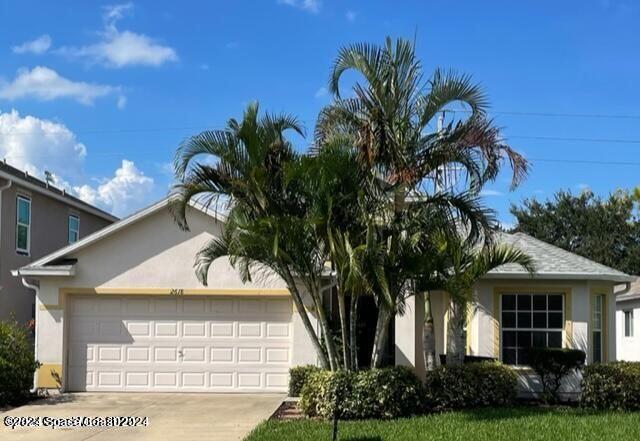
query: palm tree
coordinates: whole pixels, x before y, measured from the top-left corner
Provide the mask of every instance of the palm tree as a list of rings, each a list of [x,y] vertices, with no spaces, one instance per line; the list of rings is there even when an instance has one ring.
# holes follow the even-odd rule
[[[377,184],[387,201],[372,219],[378,243],[385,244],[375,276],[379,286],[375,294],[379,312],[371,366],[380,366],[388,333],[389,322],[396,313],[401,311],[405,297],[413,294],[412,281],[421,275],[406,271],[403,266],[407,259],[415,258],[415,243],[405,240],[416,233],[405,228],[413,217],[432,214],[432,210],[424,209],[429,205],[438,207],[437,213],[449,212],[449,223],[455,223],[460,217],[464,219],[473,240],[488,233],[494,226],[489,212],[481,208],[475,196],[483,184],[496,177],[501,167],[503,158],[507,158],[513,170],[512,185],[517,185],[527,172],[527,161],[501,140],[499,131],[486,116],[487,100],[480,88],[466,75],[436,70],[428,82],[423,80],[422,67],[412,43],[401,39],[393,43],[388,37],[384,46],[361,44],[350,45],[340,50],[330,75],[329,88],[335,100],[321,111],[315,129],[316,148],[320,148],[334,137],[350,136],[361,163],[372,170],[379,179]],[[464,170],[468,189],[457,195],[450,189],[431,191],[430,187],[443,168],[454,164]],[[462,102],[471,110],[468,119],[449,123],[438,132],[428,129],[433,120],[451,104]],[[342,75],[348,71],[355,71],[364,79],[355,83],[352,97],[342,99],[339,86]]]
[[[462,364],[466,351],[464,327],[466,323],[467,312],[471,302],[473,286],[490,271],[506,264],[516,264],[521,266],[533,275],[535,271],[535,266],[532,258],[516,247],[508,245],[502,245],[492,242],[477,246],[466,238],[461,236],[452,237],[448,236],[443,240],[442,255],[444,262],[444,271],[440,275],[441,279],[436,284],[450,295],[450,303],[448,307],[449,317],[447,328],[447,338],[446,359],[447,365],[455,365]]]
[[[260,118],[257,104],[249,104],[241,121],[231,119],[224,130],[205,131],[184,141],[176,152],[175,173],[178,182],[174,188],[175,198],[171,209],[180,228],[188,229],[186,211],[190,201],[195,200],[207,206],[222,204],[229,210],[222,234],[205,245],[196,256],[196,275],[206,286],[209,267],[215,259],[226,255],[239,271],[244,281],[250,280],[268,269],[279,275],[286,283],[323,368],[338,369],[337,354],[331,334],[321,295],[327,250],[308,214],[306,202],[296,189],[301,183],[287,171],[289,165],[299,161],[299,156],[285,137],[285,132],[291,130],[303,136],[303,130],[296,119],[288,115],[266,115]],[[318,335],[309,317],[300,288],[300,282],[311,297],[322,335]]]

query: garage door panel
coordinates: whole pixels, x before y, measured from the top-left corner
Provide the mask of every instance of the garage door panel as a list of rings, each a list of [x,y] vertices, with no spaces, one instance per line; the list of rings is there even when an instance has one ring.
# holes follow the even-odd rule
[[[126,372],[126,377],[125,387],[130,388],[146,388],[150,387],[150,376],[149,372],[144,371],[140,371],[136,372],[135,371],[131,372]]]
[[[208,310],[207,306],[208,302],[204,299],[184,299],[182,303],[182,310],[184,314],[191,315],[200,315],[207,312]]]
[[[263,336],[262,323],[260,322],[239,322],[238,325],[238,338],[260,338]]]
[[[234,311],[234,304],[233,300],[229,299],[211,299],[210,302],[210,309],[211,313],[215,315],[222,314],[232,314]]]
[[[132,314],[148,315],[152,313],[152,303],[150,299],[142,298],[125,298],[124,303],[125,311]]]
[[[156,299],[154,303],[155,307],[155,312],[162,314],[173,314],[177,313],[178,307],[178,299],[172,298],[167,299]]]
[[[206,330],[207,328],[205,319],[201,321],[193,321],[183,322],[182,335],[185,338],[199,338],[206,337]]]
[[[137,347],[131,346],[126,348],[126,362],[132,362],[136,363],[138,362],[143,363],[147,363],[151,362],[150,354],[151,352],[150,348],[145,346],[139,346]]]
[[[98,297],[74,297],[71,302],[68,384],[70,390],[105,391],[128,391],[251,392],[286,390],[291,356],[291,321],[292,309],[289,299],[248,298],[172,298],[120,296],[107,303],[100,302]]]

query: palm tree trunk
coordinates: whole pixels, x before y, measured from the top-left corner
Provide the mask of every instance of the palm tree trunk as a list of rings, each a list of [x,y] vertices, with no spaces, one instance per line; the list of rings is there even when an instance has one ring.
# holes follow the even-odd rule
[[[354,370],[358,370],[358,363],[357,340],[357,316],[358,298],[358,294],[352,293],[350,301],[350,319],[349,323],[350,329],[349,328],[350,338],[350,346],[351,368]]]
[[[382,363],[389,333],[389,326],[391,319],[393,316],[387,305],[381,301],[380,304],[376,326],[375,334],[372,353],[371,367],[376,368],[380,367]]]
[[[309,317],[308,313],[294,279],[291,273],[283,274],[297,311],[300,316],[306,331],[310,338],[319,360],[320,364],[323,369],[330,369],[330,364],[324,349],[321,343],[317,333]]]
[[[464,357],[466,353],[464,329],[465,319],[466,303],[458,301],[452,300],[449,306],[449,317],[447,335],[447,349],[446,353],[447,365],[460,365],[464,362]]]
[[[329,366],[332,371],[338,370],[339,366],[337,352],[335,344],[324,307],[319,289],[315,286],[308,286],[309,291],[314,303],[316,310],[317,318],[321,328],[321,331],[327,352],[329,362]]]
[[[423,347],[425,366],[427,371],[431,371],[435,369],[436,365],[436,347],[434,323],[433,319],[431,301],[431,292],[425,292],[425,317],[423,329]]]
[[[338,306],[340,319],[341,335],[342,339],[343,365],[345,370],[351,370],[350,345],[350,336],[348,332],[348,326],[346,312],[345,297],[344,293],[339,290],[338,295]],[[351,316],[350,318],[352,321],[353,319]]]

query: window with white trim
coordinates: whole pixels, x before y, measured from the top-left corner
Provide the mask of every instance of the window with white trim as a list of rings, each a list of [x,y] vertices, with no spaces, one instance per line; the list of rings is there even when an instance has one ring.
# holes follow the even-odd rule
[[[592,318],[592,359],[593,363],[601,363],[603,360],[603,314],[604,295],[595,295],[593,299]]]
[[[29,254],[30,248],[30,234],[31,212],[31,201],[28,197],[22,196],[17,196],[16,201],[16,251],[23,254]]]
[[[564,321],[564,297],[562,293],[510,293],[501,295],[501,359],[505,364],[516,365],[527,365],[530,347],[541,347],[558,348],[562,347],[562,341]]]
[[[634,315],[633,310],[625,310],[624,313],[624,333],[625,337],[633,337],[634,333],[634,329],[633,325]]]
[[[78,216],[74,215],[68,215],[68,243],[71,244],[77,242],[79,238],[79,228],[80,220]]]

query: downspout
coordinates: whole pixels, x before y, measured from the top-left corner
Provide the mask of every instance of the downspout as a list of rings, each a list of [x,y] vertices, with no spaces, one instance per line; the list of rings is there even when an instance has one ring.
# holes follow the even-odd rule
[[[614,289],[615,296],[623,295],[628,293],[631,287],[631,282],[626,282],[624,283],[624,287],[623,289],[619,291],[615,291],[615,286],[620,286],[615,284]]]
[[[34,357],[37,362],[38,359],[38,333],[39,311],[39,307],[37,306],[39,295],[40,288],[37,284],[29,283],[25,277],[21,277],[22,284],[27,288],[34,290],[35,294],[36,303],[35,312],[35,317],[34,340]],[[38,370],[35,372],[34,378],[34,382],[33,387],[30,391],[31,394],[37,391]]]
[[[0,241],[2,237],[2,222],[1,224],[2,218],[2,214],[1,216],[2,208],[2,192],[5,190],[9,189],[12,185],[13,181],[9,180],[8,179],[6,184],[2,186],[0,186]],[[0,285],[0,290],[2,289],[2,285]],[[1,260],[0,258],[0,267],[1,265]],[[1,275],[1,270],[0,273]]]

